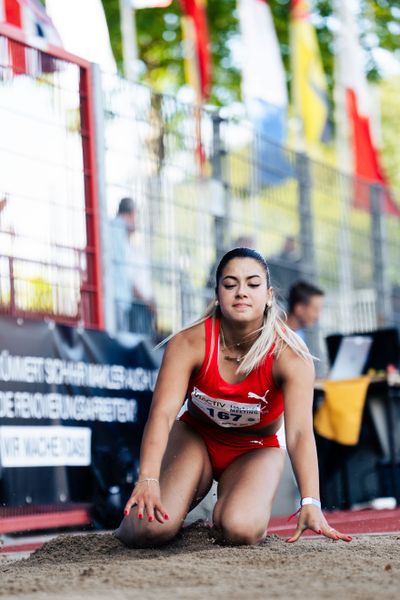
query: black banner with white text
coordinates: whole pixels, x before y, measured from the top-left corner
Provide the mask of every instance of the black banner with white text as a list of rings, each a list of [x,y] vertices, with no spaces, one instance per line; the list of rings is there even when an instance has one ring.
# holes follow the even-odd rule
[[[127,473],[134,473],[138,463],[140,443],[149,408],[158,370],[158,360],[144,337],[129,335],[119,339],[102,332],[57,325],[52,322],[22,321],[1,317],[0,325],[0,501],[7,505],[15,506],[76,501],[90,501],[95,483],[108,489],[114,488]]]

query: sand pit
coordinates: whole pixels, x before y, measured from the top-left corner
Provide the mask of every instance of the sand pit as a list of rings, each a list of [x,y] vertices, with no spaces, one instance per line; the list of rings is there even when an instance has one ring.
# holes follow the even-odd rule
[[[262,545],[250,547],[228,547],[218,545],[209,530],[199,523],[186,528],[179,539],[161,549],[129,550],[110,534],[63,535],[49,542],[26,559],[17,561],[1,560],[0,565],[0,598],[40,600],[44,599],[79,600],[111,598],[115,600],[230,599],[316,599],[327,598],[359,600],[398,598],[400,586],[400,535],[356,537],[350,544],[335,542],[318,537],[301,540],[292,546],[277,536],[269,536]]]

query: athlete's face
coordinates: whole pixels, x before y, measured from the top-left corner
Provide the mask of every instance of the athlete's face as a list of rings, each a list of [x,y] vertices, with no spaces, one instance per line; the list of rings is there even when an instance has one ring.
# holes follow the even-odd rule
[[[222,314],[227,318],[241,322],[252,321],[263,316],[266,305],[272,301],[272,289],[267,287],[266,273],[262,265],[256,259],[244,257],[246,258],[235,258],[228,262],[222,272],[218,287],[218,298]]]

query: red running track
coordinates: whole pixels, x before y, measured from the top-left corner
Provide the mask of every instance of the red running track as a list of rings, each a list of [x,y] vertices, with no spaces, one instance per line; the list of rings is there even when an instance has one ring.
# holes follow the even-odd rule
[[[330,525],[343,533],[350,534],[377,534],[400,533],[400,508],[392,510],[376,510],[370,509],[359,511],[348,511],[326,512],[324,513]],[[292,519],[289,523],[287,518],[283,517],[271,518],[268,530],[268,534],[275,534],[286,537],[294,532],[296,525],[296,520]],[[302,535],[309,536],[317,535],[310,531],[307,531]]]

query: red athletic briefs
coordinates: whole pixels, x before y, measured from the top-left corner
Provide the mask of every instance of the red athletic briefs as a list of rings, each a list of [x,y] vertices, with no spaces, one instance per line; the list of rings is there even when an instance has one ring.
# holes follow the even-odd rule
[[[254,436],[237,434],[202,422],[192,416],[186,411],[179,419],[187,424],[202,437],[206,445],[212,466],[214,479],[218,480],[226,468],[238,457],[250,451],[268,447],[285,448],[285,437],[283,424],[276,434],[264,437],[255,435]]]
[[[218,367],[218,358],[220,321],[211,317],[205,321],[205,343],[206,349],[203,364],[199,371],[190,379],[188,389],[188,410],[180,418],[202,436],[208,450],[214,471],[214,477],[218,479],[222,472],[233,460],[246,452],[264,447],[285,447],[283,427],[273,436],[257,436],[257,431],[274,421],[283,413],[283,395],[281,390],[276,388],[272,375],[272,367],[274,358],[273,351],[241,382],[232,384],[222,379]],[[247,431],[243,434],[234,432],[236,428]],[[216,341],[212,349],[212,338]]]

